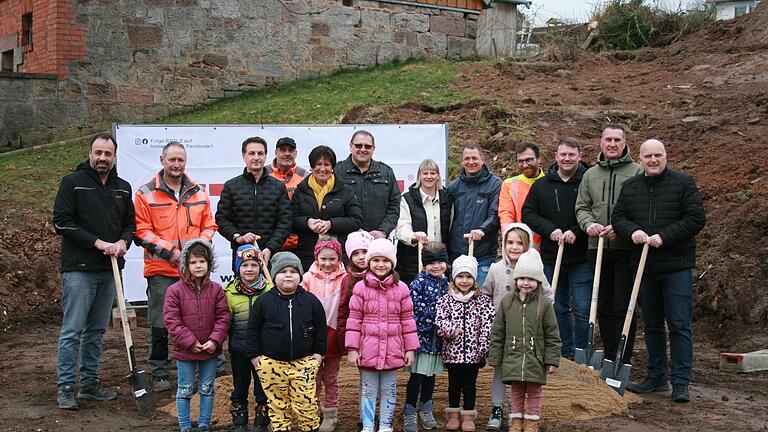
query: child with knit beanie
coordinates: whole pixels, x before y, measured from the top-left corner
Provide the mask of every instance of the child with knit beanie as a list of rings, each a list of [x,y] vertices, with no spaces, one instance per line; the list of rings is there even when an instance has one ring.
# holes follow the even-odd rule
[[[540,255],[535,249],[531,249],[521,255],[514,270],[515,288],[512,294],[505,296],[502,300],[493,325],[488,363],[501,371],[502,381],[506,384],[511,384],[511,393],[510,432],[538,432],[541,414],[542,385],[546,384],[546,375],[554,373],[559,365],[561,342],[555,314],[552,303],[542,297],[542,287],[546,280]]]
[[[252,306],[248,324],[247,341],[247,354],[255,368],[268,400],[271,427],[273,432],[287,432],[293,429],[293,415],[295,415],[298,428],[301,432],[316,431],[321,424],[317,409],[316,386],[316,375],[326,349],[327,326],[323,306],[318,298],[300,287],[303,271],[299,258],[291,252],[278,252],[271,258],[271,272],[276,286],[259,297]]]
[[[379,432],[392,432],[392,422],[396,404],[396,371],[404,366],[412,366],[414,358],[414,351],[419,345],[413,313],[413,305],[408,288],[399,278],[394,269],[397,261],[395,247],[389,240],[382,238],[370,242],[365,258],[368,269],[363,279],[355,285],[350,301],[345,340],[350,364],[359,367],[361,384],[360,407],[364,432],[374,432],[377,396],[380,400]]]
[[[325,312],[327,328],[327,349],[317,374],[317,396],[319,400],[321,390],[325,385],[325,399],[322,407],[323,417],[319,430],[321,432],[333,432],[338,424],[339,389],[338,384],[340,358],[345,352],[343,339],[339,339],[338,328],[338,321],[340,304],[348,302],[342,280],[347,274],[342,262],[342,247],[340,243],[331,237],[321,236],[314,248],[314,261],[304,277],[302,284],[305,289],[316,296],[322,304]]]
[[[486,279],[480,292],[492,298],[495,310],[498,310],[501,301],[505,296],[514,291],[516,286],[513,274],[514,269],[520,256],[528,250],[533,243],[533,234],[529,227],[522,223],[513,223],[508,225],[502,237],[502,259],[491,265]],[[501,378],[501,370],[497,368],[494,372],[492,384],[492,395],[491,400],[493,406],[486,430],[491,431],[500,431],[503,420],[503,407],[506,387]],[[546,279],[542,287],[544,295],[550,302],[554,302],[554,293]]]
[[[253,432],[266,432],[269,421],[266,395],[263,390],[255,369],[246,355],[247,331],[249,317],[251,307],[258,297],[272,288],[261,271],[261,251],[251,244],[243,244],[236,250],[235,263],[236,277],[224,287],[229,309],[232,316],[229,329],[229,349],[231,356],[233,387],[230,398],[232,402],[231,410],[235,432],[246,432],[248,428],[248,397],[250,385],[253,377],[256,405]]]
[[[406,389],[406,401],[404,406],[403,427],[405,432],[418,432],[417,415],[421,419],[422,427],[427,430],[435,429],[437,425],[432,412],[432,398],[436,375],[444,371],[444,367],[441,356],[442,348],[442,339],[437,337],[435,321],[437,300],[448,291],[448,279],[445,275],[448,259],[445,244],[430,242],[424,246],[422,255],[423,271],[416,276],[410,285],[410,292],[414,307],[414,315],[420,345],[415,355],[414,365],[410,369],[411,374]]]
[[[485,363],[489,348],[491,328],[495,312],[491,299],[487,296],[481,295],[479,286],[476,281],[478,263],[474,257],[461,255],[453,262],[452,271],[453,281],[450,285],[447,293],[438,300],[436,317],[437,333],[443,340],[442,358],[448,373],[448,406],[446,410],[447,421],[445,427],[445,431],[456,431],[473,432],[475,428],[474,421],[477,415],[475,408],[476,394],[476,382],[479,370]],[[463,405],[459,404],[463,394]]]

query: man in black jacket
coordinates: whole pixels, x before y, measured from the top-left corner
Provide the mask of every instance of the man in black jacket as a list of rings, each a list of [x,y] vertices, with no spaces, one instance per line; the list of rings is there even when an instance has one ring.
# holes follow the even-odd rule
[[[62,179],[54,204],[53,221],[57,233],[63,236],[61,252],[62,294],[61,304],[63,315],[57,358],[57,402],[60,409],[77,410],[78,406],[74,391],[77,377],[78,359],[80,364],[80,388],[76,398],[92,400],[114,400],[117,396],[115,392],[101,386],[98,371],[103,334],[106,329],[115,295],[115,286],[110,257],[117,257],[120,269],[124,266],[124,255],[135,233],[134,209],[130,184],[118,177],[115,165],[117,144],[111,134],[99,134],[91,141],[88,161],[81,163],[74,172],[67,175]]]
[[[647,393],[668,390],[665,326],[665,320],[669,331],[671,362],[672,401],[687,403],[690,399],[688,388],[693,362],[692,321],[692,269],[695,265],[695,237],[705,226],[705,213],[698,189],[693,179],[684,173],[666,168],[667,156],[663,143],[657,140],[648,140],[640,146],[640,162],[645,174],[625,181],[612,216],[615,232],[621,237],[631,240],[636,245],[631,251],[633,266],[638,264],[642,245],[647,242],[650,247],[640,289],[639,302],[643,311],[645,340],[648,353],[648,375],[643,382],[627,388],[637,393]]]
[[[399,216],[400,192],[394,172],[388,165],[372,159],[375,148],[374,136],[369,132],[364,130],[358,130],[352,135],[350,143],[350,156],[335,167],[335,176],[353,190],[360,204],[363,214],[363,220],[362,229],[366,230],[375,238],[386,238],[396,226]]]
[[[581,160],[581,143],[573,137],[562,137],[557,147],[555,155],[556,163],[550,167],[545,177],[539,180],[532,185],[522,210],[522,221],[542,237],[541,254],[546,276],[552,282],[559,245],[564,244],[563,257],[555,296],[555,309],[562,342],[562,356],[573,359],[575,348],[585,348],[587,340],[589,311],[591,295],[592,273],[587,260],[587,235],[580,228],[576,218],[575,205],[581,180],[588,167]]]
[[[262,238],[257,242],[262,250],[262,257],[268,262],[272,253],[279,251],[291,231],[292,225],[291,203],[284,184],[266,173],[264,165],[267,157],[267,145],[265,140],[259,137],[250,137],[243,142],[241,150],[245,167],[242,174],[227,181],[221,193],[215,217],[221,235],[231,242],[233,270],[234,272],[235,252],[240,245],[254,242],[257,234]]]

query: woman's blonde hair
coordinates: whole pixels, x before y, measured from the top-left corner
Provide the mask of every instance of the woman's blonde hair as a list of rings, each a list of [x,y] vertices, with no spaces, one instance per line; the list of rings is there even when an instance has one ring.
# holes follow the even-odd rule
[[[421,173],[425,171],[429,170],[437,172],[438,176],[437,183],[437,189],[440,189],[442,182],[439,166],[434,160],[430,159],[424,159],[420,164],[417,171],[416,181],[415,184],[416,188],[421,188]]]

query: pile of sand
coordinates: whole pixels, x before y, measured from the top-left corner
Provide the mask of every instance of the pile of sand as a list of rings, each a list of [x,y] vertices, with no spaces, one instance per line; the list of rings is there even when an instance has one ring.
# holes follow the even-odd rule
[[[543,420],[587,420],[621,414],[627,411],[629,404],[642,401],[637,395],[627,393],[622,397],[600,380],[597,372],[564,359],[557,373],[549,377],[548,384],[544,387]],[[340,376],[340,417],[342,421],[341,429],[351,428],[356,424],[358,417],[358,374],[355,368],[342,364]],[[231,375],[216,379],[216,392],[213,416],[213,424],[228,425],[231,421],[229,396],[232,388]],[[493,370],[489,367],[482,369],[478,378],[477,407],[479,414],[479,420],[483,425],[490,412],[490,392]],[[436,419],[442,423],[444,417],[442,413],[447,403],[447,373],[438,376],[434,397]],[[398,376],[398,407],[402,406],[408,374],[402,371]],[[192,402],[193,419],[197,419],[200,396],[196,395]],[[159,408],[172,416],[176,416],[175,402]],[[399,407],[394,426],[399,428],[401,420]]]

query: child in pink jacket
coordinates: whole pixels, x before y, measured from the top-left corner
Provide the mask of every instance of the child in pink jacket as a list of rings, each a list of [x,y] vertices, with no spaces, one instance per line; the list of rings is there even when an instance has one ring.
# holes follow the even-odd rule
[[[395,247],[389,240],[381,238],[371,241],[366,254],[367,272],[363,280],[355,285],[349,304],[350,313],[347,322],[345,342],[349,352],[348,359],[351,364],[359,367],[361,376],[360,410],[363,423],[362,432],[373,432],[377,394],[380,400],[379,432],[392,432],[392,422],[396,404],[396,373],[399,368],[412,365],[415,351],[419,345],[413,313],[413,306],[408,287],[400,281],[394,269],[397,260]]]
[[[323,406],[323,419],[319,429],[320,432],[333,432],[338,424],[339,389],[338,383],[340,360],[345,351],[343,341],[339,341],[338,322],[340,305],[348,301],[346,297],[346,289],[341,284],[347,273],[342,262],[342,245],[334,239],[321,237],[314,247],[314,256],[315,260],[304,277],[302,283],[305,289],[316,296],[322,303],[326,317],[327,329],[327,350],[317,373],[317,398],[320,402],[320,392],[325,385],[325,398]]]

